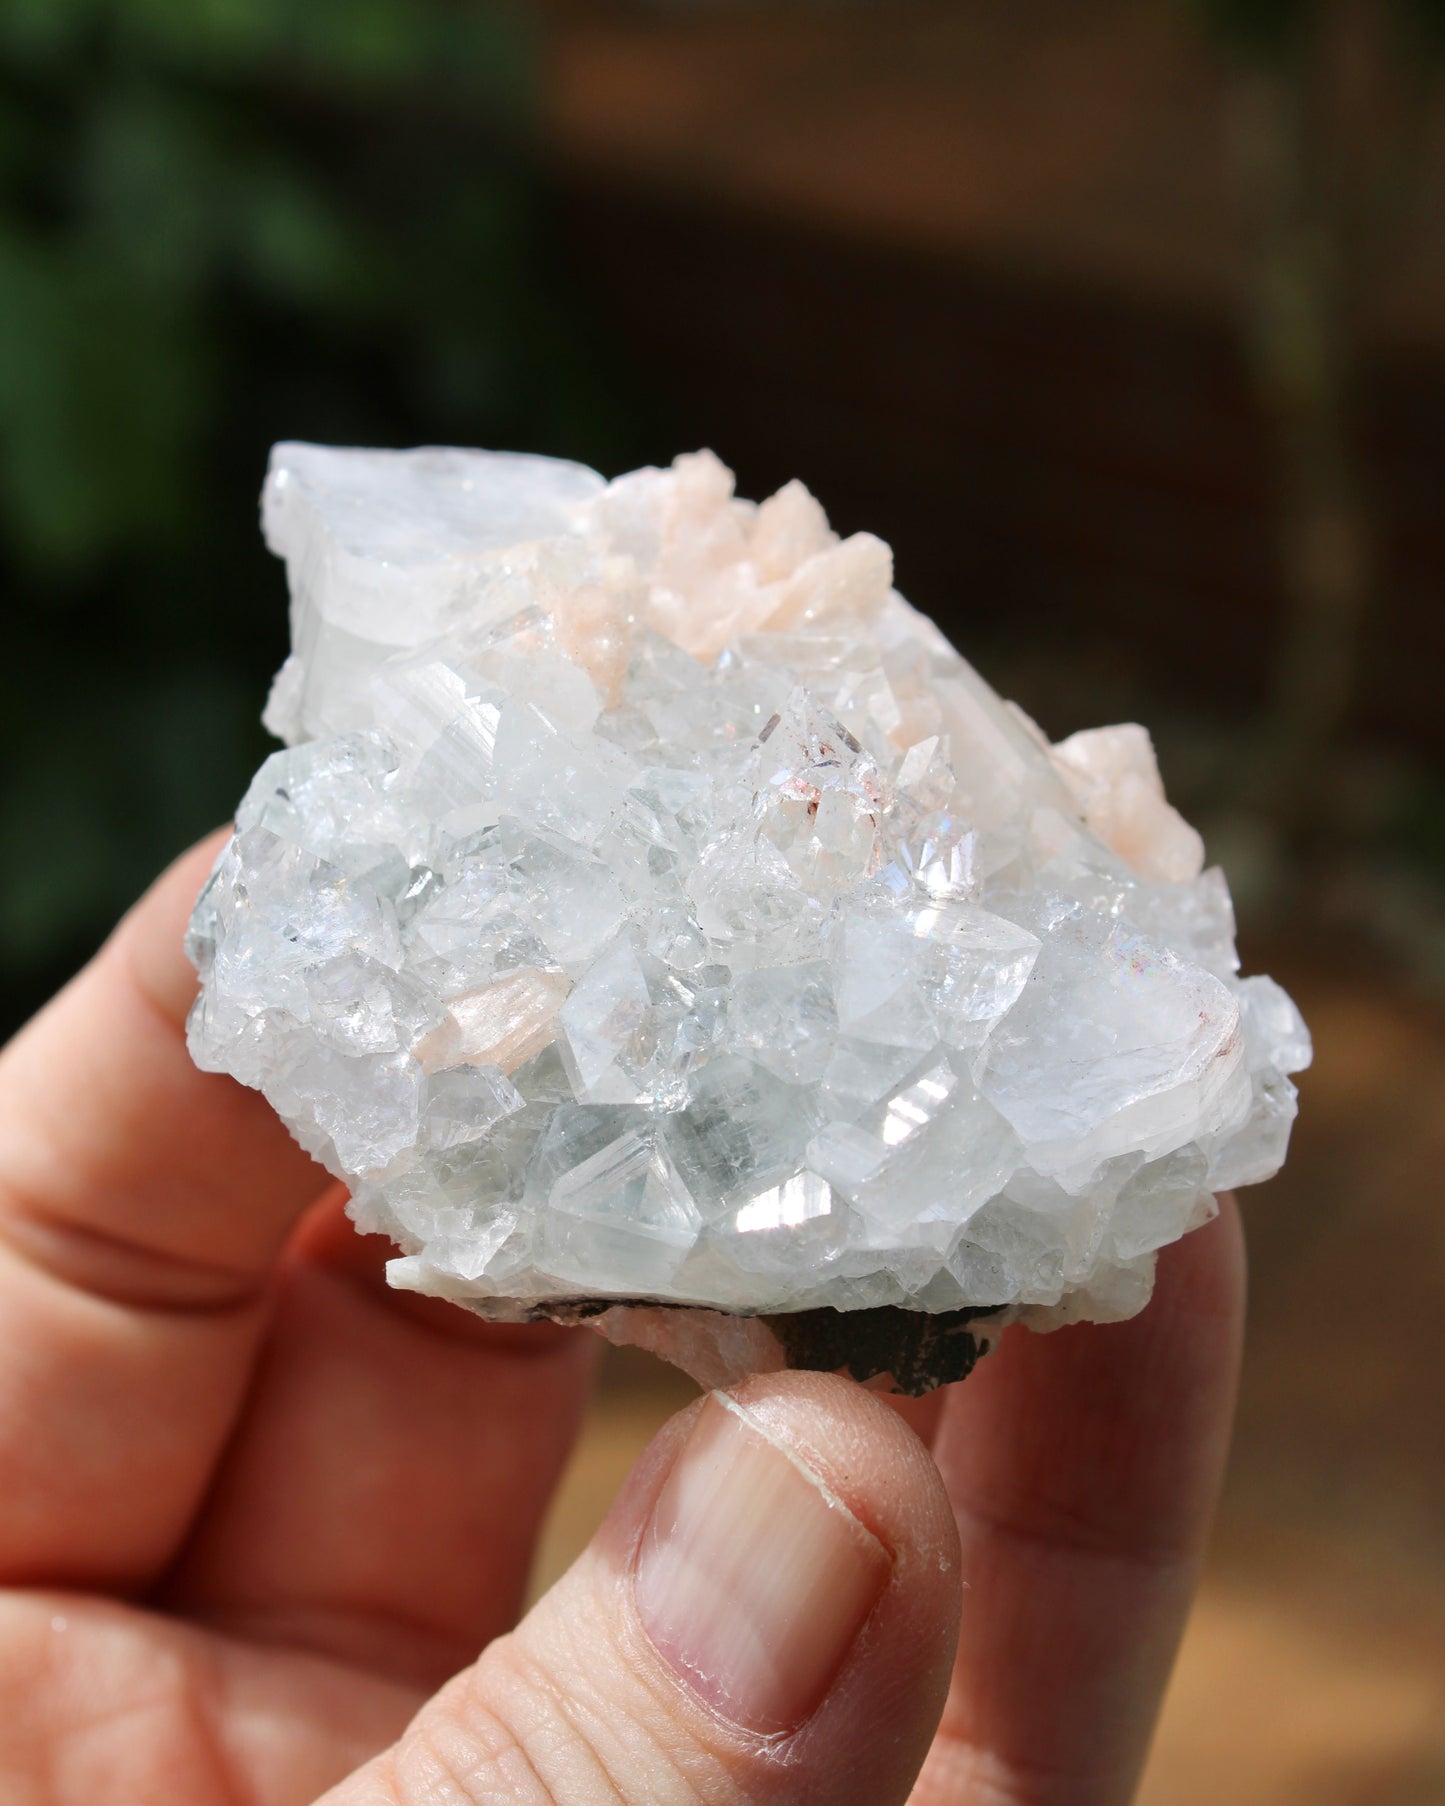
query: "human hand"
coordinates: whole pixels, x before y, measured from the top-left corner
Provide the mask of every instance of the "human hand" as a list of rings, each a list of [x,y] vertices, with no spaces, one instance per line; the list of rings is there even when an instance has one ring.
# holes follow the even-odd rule
[[[353,1234],[332,1187],[255,1094],[191,1066],[180,1030],[195,984],[179,950],[184,919],[218,844],[211,840],[172,867],[85,971],[0,1056],[0,1786],[4,1806],[289,1806],[325,1795],[327,1806],[805,1806],[1104,1806],[1130,1797],[1191,1593],[1227,1439],[1240,1337],[1243,1259],[1234,1209],[1163,1256],[1155,1302],[1130,1325],[1009,1335],[964,1385],[898,1410],[832,1376],[771,1375],[697,1404],[663,1428],[577,1564],[514,1629],[534,1539],[584,1406],[592,1339],[572,1332],[481,1325],[453,1307],[387,1291],[379,1243]]]

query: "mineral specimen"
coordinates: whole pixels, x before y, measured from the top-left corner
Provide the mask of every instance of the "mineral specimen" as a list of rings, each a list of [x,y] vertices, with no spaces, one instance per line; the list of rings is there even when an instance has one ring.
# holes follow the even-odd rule
[[[798,482],[755,507],[708,452],[609,482],[569,462],[457,450],[363,451],[288,444],[275,448],[263,498],[266,539],[288,566],[293,646],[265,715],[286,746],[260,768],[195,913],[189,947],[203,979],[189,1034],[196,1061],[263,1090],[303,1145],[352,1188],[355,1221],[400,1243],[392,1283],[454,1298],[491,1317],[591,1317],[608,1333],[666,1347],[707,1381],[795,1359],[923,1384],[963,1369],[1001,1323],[1123,1318],[1148,1299],[1156,1250],[1209,1217],[1214,1191],[1267,1178],[1282,1162],[1309,1040],[1296,1008],[1268,977],[1240,978],[1227,885],[1164,795],[1147,732],[1135,725],[1080,732],[1054,747],[893,590],[890,550],[867,533],[840,540]]]

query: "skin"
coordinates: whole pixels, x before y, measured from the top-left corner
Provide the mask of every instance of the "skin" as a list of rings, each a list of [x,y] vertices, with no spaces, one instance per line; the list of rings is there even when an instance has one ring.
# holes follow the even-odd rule
[[[1234,1208],[1162,1256],[1155,1302],[1133,1323],[1037,1337],[1015,1331],[963,1386],[896,1409],[831,1376],[769,1375],[735,1395],[776,1443],[794,1451],[892,1552],[888,1587],[822,1706],[791,1736],[763,1740],[728,1725],[669,1670],[637,1619],[631,1579],[642,1527],[700,1405],[663,1429],[575,1569],[516,1627],[533,1538],[575,1435],[587,1391],[593,1339],[575,1332],[483,1326],[452,1307],[387,1291],[381,1243],[350,1231],[341,1194],[296,1147],[258,1096],[190,1065],[181,1030],[195,981],[179,949],[185,918],[219,842],[214,838],[177,861],[70,986],[0,1054],[0,1798],[15,1806],[291,1806],[327,1795],[328,1806],[804,1802],[849,1806],[1105,1806],[1131,1797],[1194,1585],[1227,1445],[1241,1334],[1244,1259]]]

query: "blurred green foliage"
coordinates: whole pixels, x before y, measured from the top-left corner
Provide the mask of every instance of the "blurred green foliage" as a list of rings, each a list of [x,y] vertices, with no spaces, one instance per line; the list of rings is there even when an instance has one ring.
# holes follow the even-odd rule
[[[0,725],[0,1028],[15,1022],[85,952],[161,861],[229,810],[265,745],[256,720],[269,674],[285,653],[284,589],[257,533],[255,501],[269,443],[284,436],[369,444],[448,440],[608,456],[616,416],[546,258],[528,142],[535,50],[525,14],[476,0],[7,0],[0,12],[0,583],[7,632]]]
[[[1237,51],[1271,60],[1301,51],[1327,14],[1338,11],[1338,0],[1184,0],[1187,9],[1217,36]],[[1369,5],[1393,15],[1393,24],[1410,39],[1445,41],[1445,0],[1369,0]]]

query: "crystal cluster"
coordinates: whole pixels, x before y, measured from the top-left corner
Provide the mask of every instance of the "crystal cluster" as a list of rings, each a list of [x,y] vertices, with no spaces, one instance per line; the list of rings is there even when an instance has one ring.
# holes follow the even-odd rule
[[[294,651],[277,678],[265,720],[285,744],[258,772],[194,917],[189,947],[204,980],[189,1031],[196,1060],[262,1090],[304,1145],[352,1188],[355,1220],[401,1244],[392,1281],[506,1317],[606,1300],[694,1305],[747,1317],[818,1309],[991,1307],[1038,1324],[1129,1315],[1148,1298],[1155,1251],[1209,1216],[1214,1191],[1267,1178],[1283,1160],[1309,1037],[1289,997],[1267,977],[1240,978],[1226,881],[1164,796],[1147,733],[1135,725],[1078,733],[1054,747],[893,590],[889,548],[866,533],[840,540],[800,483],[754,506],[707,452],[609,482],[568,462],[455,450],[376,452],[279,445],[263,495],[266,539],[288,566]]]

